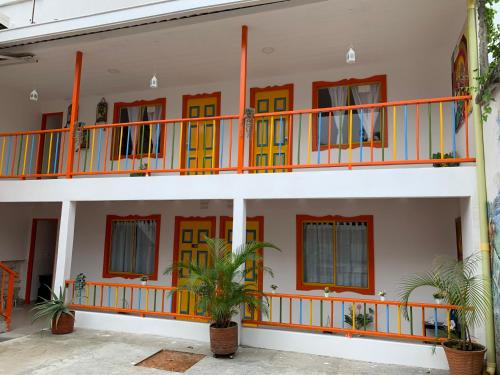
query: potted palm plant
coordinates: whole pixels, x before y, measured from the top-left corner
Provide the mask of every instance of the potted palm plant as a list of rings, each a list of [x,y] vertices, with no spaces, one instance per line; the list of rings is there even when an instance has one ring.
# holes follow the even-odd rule
[[[215,356],[226,356],[234,354],[238,347],[238,323],[233,321],[233,317],[239,313],[241,306],[246,306],[253,311],[257,309],[267,315],[267,305],[262,297],[255,292],[252,288],[244,283],[245,273],[253,271],[246,266],[255,263],[255,267],[268,273],[272,276],[272,272],[268,267],[263,267],[259,249],[268,248],[278,249],[274,244],[263,242],[250,242],[239,247],[235,252],[231,252],[231,247],[225,240],[207,238],[206,242],[210,260],[206,267],[201,267],[194,263],[175,263],[168,267],[165,273],[181,272],[190,276],[184,285],[177,287],[176,291],[186,291],[194,294],[198,309],[205,311],[210,320],[210,338],[211,350]]]
[[[35,313],[32,318],[32,322],[44,318],[49,320],[51,328],[52,334],[65,334],[73,332],[74,326],[75,314],[66,303],[66,291],[60,288],[58,296],[55,294],[53,290],[49,288],[51,295],[50,301],[42,297],[42,301],[37,303],[32,309]]]
[[[482,370],[486,348],[482,345],[472,340],[471,329],[484,321],[490,302],[489,295],[484,287],[482,277],[477,274],[477,267],[480,259],[479,255],[472,255],[461,261],[450,259],[441,259],[430,272],[411,276],[402,283],[401,299],[406,307],[410,296],[415,289],[425,286],[429,286],[436,289],[445,303],[456,306],[456,315],[458,322],[458,338],[443,342],[444,349],[452,375],[480,375]],[[404,308],[405,317],[409,320],[408,309]]]

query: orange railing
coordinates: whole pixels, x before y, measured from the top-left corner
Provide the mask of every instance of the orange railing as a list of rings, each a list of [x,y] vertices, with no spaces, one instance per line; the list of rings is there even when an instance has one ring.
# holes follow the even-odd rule
[[[244,120],[245,126],[240,125],[241,116],[231,115],[200,118],[185,118],[84,126],[73,131],[74,147],[69,145],[69,129],[64,129],[0,134],[0,178],[25,178],[97,175],[141,175],[177,173],[184,174],[201,174],[267,172],[279,172],[308,169],[348,168],[376,166],[429,164],[442,165],[476,162],[471,152],[469,118],[470,96],[460,96],[314,109],[309,109],[257,114]]]
[[[404,303],[397,301],[384,301],[373,299],[365,299],[315,296],[294,294],[264,293],[262,298],[266,298],[269,308],[268,316],[261,314],[254,320],[244,320],[243,323],[252,326],[258,326],[297,330],[336,333],[344,334],[348,336],[357,335],[432,342],[444,341],[454,334],[451,316],[456,307],[451,305],[420,303],[410,302],[407,306],[408,320],[404,315]]]
[[[468,115],[470,96],[440,98],[404,101],[314,109],[255,114],[253,131],[251,136],[250,165],[243,167],[247,171],[280,171],[309,168],[324,168],[341,167],[348,168],[368,166],[425,164],[452,164],[476,161],[470,154]],[[456,134],[460,124],[463,129],[461,138]],[[268,138],[264,137],[264,143],[261,133],[272,135]]]
[[[14,304],[14,284],[17,277],[16,273],[0,261],[0,314],[4,319],[7,330],[11,329],[10,328],[12,312]]]
[[[176,294],[182,293],[186,294],[189,292],[183,291],[176,291],[174,295],[175,288],[171,287],[151,285],[98,282],[86,282],[81,290],[75,287],[75,280],[67,280],[66,285],[68,289],[67,297],[71,308],[78,310],[86,310],[113,313],[120,313],[143,316],[168,317],[182,319],[190,319],[198,321],[206,321],[209,319],[202,314],[190,314],[176,311]]]
[[[191,118],[160,120],[86,126],[81,128],[82,134],[76,151],[73,175],[131,174],[172,173],[193,174],[216,173],[237,170],[236,143],[238,116],[234,115],[199,118]]]
[[[25,178],[56,177],[63,176],[64,160],[68,155],[68,129],[57,129],[53,130],[45,130],[21,132],[9,133],[0,133],[0,178]]]

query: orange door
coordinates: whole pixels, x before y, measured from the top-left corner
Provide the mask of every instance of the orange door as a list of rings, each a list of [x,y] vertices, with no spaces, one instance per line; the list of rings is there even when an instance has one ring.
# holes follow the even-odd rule
[[[254,259],[248,261],[246,265],[245,279],[245,283],[251,290],[262,291],[263,287],[263,277],[262,270],[257,268],[256,260]],[[247,242],[254,241],[263,241],[263,219],[262,215],[257,217],[253,217],[247,218],[246,229],[246,238]],[[220,236],[225,239],[228,243],[232,243],[232,226],[233,222],[231,217],[221,217],[220,224]],[[245,308],[244,319],[256,320],[260,311],[252,311],[246,306]],[[262,256],[262,248],[259,251],[260,256]]]

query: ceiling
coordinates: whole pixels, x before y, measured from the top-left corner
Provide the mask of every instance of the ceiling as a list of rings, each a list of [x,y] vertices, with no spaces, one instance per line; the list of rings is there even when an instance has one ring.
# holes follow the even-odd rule
[[[249,25],[249,75],[254,78],[312,70],[322,70],[345,64],[345,53],[350,44],[355,46],[361,64],[383,63],[389,58],[398,58],[420,50],[424,56],[432,51],[445,49],[449,56],[467,16],[465,0],[330,0],[321,2],[257,13],[228,12],[216,18],[208,16],[194,19],[132,28],[18,47],[12,51],[35,53],[39,63],[0,67],[0,87],[27,93],[36,87],[45,99],[66,99],[70,97],[76,49],[82,50],[84,55],[82,95],[103,95],[119,91],[134,91],[146,89],[150,77],[155,72],[163,84],[174,86],[186,86],[209,82],[238,80],[241,36],[241,24]],[[262,53],[263,47],[274,47],[273,54]]]

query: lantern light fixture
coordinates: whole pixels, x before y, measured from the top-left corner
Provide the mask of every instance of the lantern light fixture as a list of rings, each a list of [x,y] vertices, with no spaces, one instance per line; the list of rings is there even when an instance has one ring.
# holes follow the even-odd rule
[[[353,47],[351,46],[348,50],[346,54],[346,63],[349,64],[354,64],[356,61],[356,53]]]
[[[35,89],[33,89],[30,94],[29,97],[30,101],[37,102],[39,98],[39,95],[37,90]]]
[[[150,88],[158,88],[158,77],[157,79],[156,75],[152,75],[154,76],[150,79]]]

